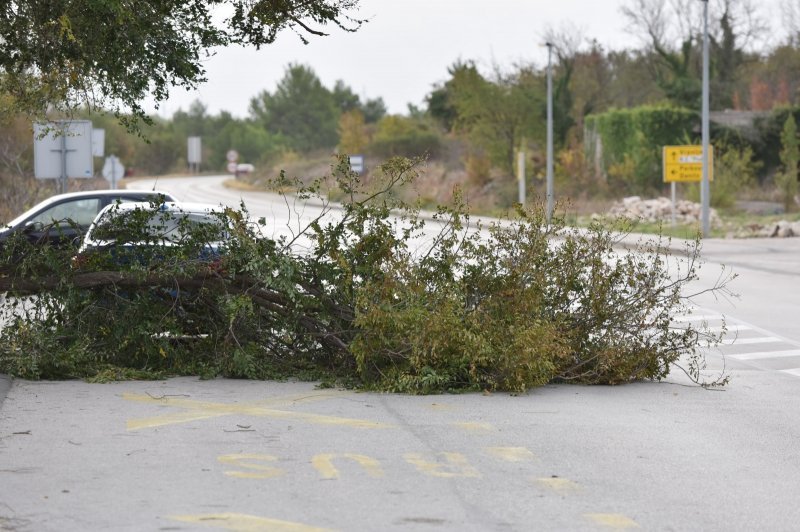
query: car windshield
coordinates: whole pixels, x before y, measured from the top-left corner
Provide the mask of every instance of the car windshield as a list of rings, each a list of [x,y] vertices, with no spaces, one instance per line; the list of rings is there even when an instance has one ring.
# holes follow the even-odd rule
[[[91,240],[100,241],[133,242],[161,241],[171,243],[181,243],[192,239],[196,241],[211,242],[223,241],[228,237],[219,213],[207,212],[198,213],[178,211],[148,211],[143,209],[125,210],[111,210],[107,211],[96,224],[90,236]]]

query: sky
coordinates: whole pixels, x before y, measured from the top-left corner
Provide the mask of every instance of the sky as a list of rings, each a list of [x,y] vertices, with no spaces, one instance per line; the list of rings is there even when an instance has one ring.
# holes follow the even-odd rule
[[[361,0],[355,17],[370,19],[358,32],[348,33],[329,26],[325,30],[330,36],[313,38],[307,46],[291,31],[283,32],[275,43],[259,50],[231,47],[217,50],[214,56],[204,61],[208,80],[195,91],[175,89],[157,111],[150,102],[144,106],[149,111],[168,118],[179,109],[187,110],[193,101],[200,100],[212,115],[224,110],[240,118],[247,117],[250,100],[264,89],[272,93],[290,63],[304,64],[311,67],[326,87],[332,88],[339,78],[364,100],[382,97],[390,113],[405,114],[410,104],[424,107],[424,100],[434,87],[448,79],[447,68],[459,60],[474,60],[482,71],[490,72],[494,64],[508,70],[518,63],[531,63],[544,67],[547,62],[547,49],[543,45],[546,29],[574,28],[587,39],[596,39],[605,49],[638,48],[642,43],[627,30],[619,8],[631,0]],[[774,15],[780,0],[760,0],[766,14]]]

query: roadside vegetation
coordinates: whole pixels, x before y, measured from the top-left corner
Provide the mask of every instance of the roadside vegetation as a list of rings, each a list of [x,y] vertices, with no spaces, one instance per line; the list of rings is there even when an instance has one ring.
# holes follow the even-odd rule
[[[342,158],[327,180],[300,186],[289,201],[318,197],[324,186],[340,190],[343,213],[316,218],[291,238],[263,239],[244,210],[228,210],[221,220],[228,233],[221,261],[197,261],[198,249],[221,238],[206,228],[192,229],[178,250],[146,253],[124,262],[112,248],[75,267],[71,252],[20,240],[6,247],[0,263],[0,291],[8,291],[2,309],[5,325],[0,333],[0,371],[24,378],[157,378],[169,375],[222,376],[259,379],[297,377],[369,389],[414,393],[471,390],[521,391],[553,382],[619,384],[635,380],[665,378],[676,363],[698,382],[704,363],[701,347],[718,339],[695,326],[675,327],[672,316],[686,312],[697,269],[697,243],[687,248],[679,272],[668,272],[666,242],[655,240],[618,255],[612,248],[626,227],[593,225],[586,232],[568,228],[559,216],[547,223],[541,207],[519,208],[515,219],[482,227],[473,223],[460,198],[434,215],[441,228],[427,234],[415,208],[399,199],[392,191],[411,185],[417,176],[415,161],[395,157],[380,167],[374,180],[365,185]],[[147,228],[129,221],[122,232],[129,242],[145,241]],[[289,182],[273,183],[284,191]],[[727,291],[724,281],[713,290]]]
[[[230,149],[256,170],[238,177],[241,186],[284,193],[289,205],[313,197],[343,205],[338,217],[317,219],[292,237],[272,241],[258,236],[245,210],[228,210],[221,221],[231,232],[224,257],[213,265],[195,259],[209,235],[193,233],[177,253],[121,262],[112,255],[75,267],[73,253],[20,240],[5,247],[0,262],[3,326],[0,332],[0,371],[27,378],[154,378],[173,374],[257,378],[300,377],[370,389],[423,393],[450,390],[523,390],[550,382],[613,384],[664,377],[677,366],[700,382],[703,345],[718,339],[691,325],[674,329],[672,316],[686,312],[698,266],[699,242],[690,223],[673,231],[689,240],[680,271],[668,270],[663,225],[592,218],[624,196],[662,197],[661,149],[666,145],[697,144],[700,128],[700,1],[627,0],[621,16],[642,40],[641,47],[614,51],[572,29],[548,29],[542,37],[553,45],[555,192],[561,209],[547,222],[538,201],[544,196],[547,71],[540,65],[522,62],[509,67],[456,60],[420,104],[390,115],[382,99],[356,94],[343,79],[326,87],[309,66],[290,62],[276,88],[254,94],[246,117],[211,112],[199,101],[167,118],[146,116],[140,104],[146,96],[163,103],[173,87],[195,87],[204,80],[203,59],[217,45],[269,45],[286,29],[302,40],[324,38],[326,27],[356,32],[366,22],[357,16],[358,0],[316,0],[277,7],[267,0],[220,0],[229,18],[215,18],[205,0],[138,0],[127,2],[12,0],[0,8],[0,214],[4,222],[56,191],[52,183],[34,180],[31,120],[88,118],[105,131],[105,153],[117,155],[133,175],[186,174],[186,137],[202,137],[201,172],[224,173]],[[766,44],[767,28],[753,0],[711,1],[712,140],[716,163],[711,200],[724,224],[751,220],[748,205],[758,202],[783,219],[796,220],[800,105],[800,13],[796,2],[785,0],[781,40]],[[655,240],[618,255],[612,250],[617,238],[632,230],[656,230]],[[420,248],[421,208],[434,211],[442,230]],[[504,216],[504,221],[485,228],[471,222],[474,213]],[[518,205],[516,176],[524,159],[527,199]],[[70,181],[70,189],[106,187],[99,178]],[[348,165],[347,155],[364,155],[365,171],[357,176]],[[679,198],[697,199],[697,186],[680,186]],[[718,235],[733,232],[725,225],[711,229]],[[725,279],[711,290],[727,291]]]

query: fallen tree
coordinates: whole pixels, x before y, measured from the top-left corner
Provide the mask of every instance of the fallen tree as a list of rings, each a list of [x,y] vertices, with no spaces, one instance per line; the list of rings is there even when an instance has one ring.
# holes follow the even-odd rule
[[[613,247],[625,227],[594,225],[587,230],[568,228],[558,216],[548,223],[541,207],[518,210],[515,218],[484,227],[472,223],[464,205],[457,199],[453,206],[440,208],[433,217],[439,228],[433,235],[415,208],[398,201],[392,191],[413,181],[416,174],[414,161],[395,159],[387,162],[369,184],[362,183],[342,158],[329,178],[298,189],[288,202],[324,198],[327,187],[336,187],[344,198],[335,216],[328,216],[331,207],[292,236],[269,240],[258,232],[245,210],[226,210],[220,224],[226,230],[224,252],[213,265],[198,259],[198,250],[220,235],[191,231],[182,245],[122,262],[112,249],[77,267],[72,252],[18,242],[7,248],[0,264],[0,290],[8,293],[3,310],[5,324],[0,335],[0,371],[27,378],[123,378],[189,374],[254,378],[305,377],[369,388],[417,393],[462,389],[521,390],[551,382],[616,384],[641,379],[662,379],[683,356],[683,369],[697,381],[704,363],[700,346],[713,337],[692,325],[674,327],[673,316],[688,311],[688,286],[697,276],[698,243],[688,248],[678,274],[668,273],[666,248],[660,240],[640,244],[636,249],[618,253]],[[288,189],[283,177],[275,182],[276,190]],[[145,228],[125,226],[125,232],[134,235]],[[727,291],[724,281],[712,289]]]

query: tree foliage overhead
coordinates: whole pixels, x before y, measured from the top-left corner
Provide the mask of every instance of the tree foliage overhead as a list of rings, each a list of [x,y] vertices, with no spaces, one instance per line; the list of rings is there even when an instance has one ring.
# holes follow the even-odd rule
[[[138,119],[147,119],[140,103],[150,95],[157,102],[165,100],[172,87],[194,87],[204,80],[203,62],[216,46],[235,44],[262,46],[273,42],[282,30],[292,30],[305,42],[308,36],[325,35],[321,29],[330,24],[352,32],[363,22],[351,16],[359,0],[311,0],[300,2],[264,0],[8,0],[0,8],[0,92],[12,95],[13,108],[41,118],[50,108],[67,112],[86,104],[92,108],[109,108],[119,115],[130,111],[133,118],[125,120],[135,130]]]

